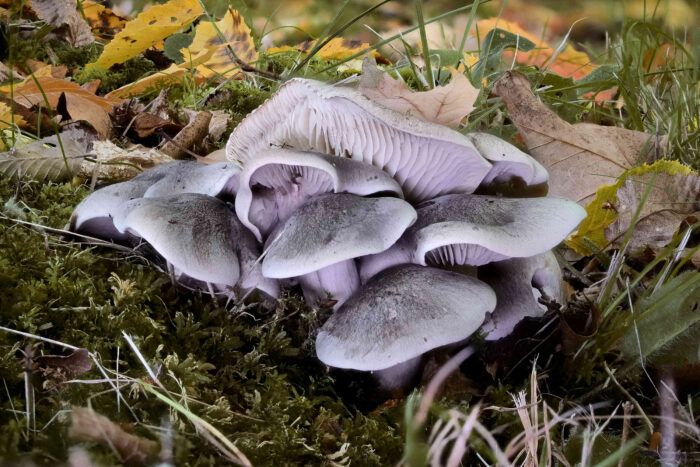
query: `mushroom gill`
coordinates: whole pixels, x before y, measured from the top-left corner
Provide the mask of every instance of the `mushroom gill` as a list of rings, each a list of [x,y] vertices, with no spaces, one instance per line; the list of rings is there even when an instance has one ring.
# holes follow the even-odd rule
[[[271,148],[290,147],[305,151],[313,151],[347,157],[373,165],[388,173],[401,185],[407,200],[418,202],[449,193],[472,193],[491,169],[491,164],[482,157],[467,137],[444,126],[421,120],[379,106],[356,90],[348,87],[331,85],[312,80],[297,78],[284,83],[275,94],[243,120],[232,133],[227,144],[227,157],[233,161],[238,161],[244,166],[262,151]]]

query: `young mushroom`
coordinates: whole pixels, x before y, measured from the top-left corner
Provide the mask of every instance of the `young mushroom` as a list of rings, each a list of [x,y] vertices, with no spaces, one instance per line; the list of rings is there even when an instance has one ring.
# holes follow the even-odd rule
[[[395,264],[410,263],[425,265],[445,266],[464,265],[477,266],[514,257],[527,257],[546,252],[561,242],[581,221],[586,215],[585,210],[575,202],[551,197],[517,199],[477,195],[464,194],[460,195],[446,195],[417,206],[418,219],[392,248],[379,254],[363,258],[361,262],[361,278],[363,282],[381,270]]]
[[[382,193],[403,197],[400,185],[387,174],[373,166],[354,160],[322,154],[279,149],[266,151],[255,158],[247,162],[240,176],[240,185],[235,204],[240,221],[253,232],[260,242],[278,224],[283,221],[309,198],[318,194],[333,192],[337,193],[345,192],[363,196]]]
[[[143,198],[130,201],[121,207],[114,217],[114,225],[120,232],[133,234],[144,239],[174,268],[175,272],[224,290],[238,285],[246,293],[256,288],[276,298],[279,291],[277,281],[262,277],[258,260],[259,246],[252,234],[239,222],[231,208],[223,201],[207,195],[187,193],[167,197]]]
[[[376,372],[382,386],[388,389],[400,386],[410,380],[420,361],[419,357],[430,350],[466,339],[482,325],[487,314],[496,308],[496,295],[488,285],[472,277],[439,269],[414,265],[401,265],[383,271],[374,277],[340,307],[321,328],[316,340],[316,354],[322,362],[332,367]]]
[[[391,246],[416,219],[416,212],[408,203],[400,199],[387,197],[368,198],[342,193],[321,194],[308,201],[273,231],[267,240],[262,268],[263,276],[273,278],[298,278],[308,305],[315,305],[319,300],[324,301],[329,293],[340,304],[360,285],[354,258],[383,251]]]
[[[468,138],[452,129],[393,111],[376,104],[357,90],[344,86],[335,86],[313,80],[297,78],[284,83],[274,95],[245,118],[233,131],[227,144],[227,157],[233,161],[238,161],[244,166],[257,157],[260,152],[273,147],[291,147],[304,151],[313,151],[347,157],[373,165],[387,172],[401,185],[406,199],[417,202],[427,200],[446,193],[472,193],[491,169],[491,164],[482,157]]]
[[[497,340],[509,335],[520,321],[527,317],[540,317],[547,311],[546,306],[537,301],[544,294],[547,298],[555,300],[559,305],[565,305],[566,295],[560,267],[552,251],[527,258],[515,258],[491,264],[479,269],[478,277],[492,287],[496,294],[497,300],[497,306],[482,328],[487,340]]]

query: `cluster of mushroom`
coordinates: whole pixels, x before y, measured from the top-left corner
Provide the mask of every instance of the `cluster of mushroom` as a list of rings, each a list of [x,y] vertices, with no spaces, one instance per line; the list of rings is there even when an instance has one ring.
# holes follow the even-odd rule
[[[120,241],[148,241],[168,262],[180,281],[222,292],[259,290],[276,298],[281,285],[300,285],[307,304],[333,306],[334,312],[316,336],[317,357],[328,366],[377,372],[384,387],[399,386],[417,370],[422,355],[432,349],[466,340],[480,328],[489,340],[506,337],[523,317],[544,313],[536,298],[542,293],[562,301],[561,272],[550,250],[564,239],[586,215],[584,210],[574,202],[548,197],[518,199],[472,194],[479,189],[516,180],[530,186],[547,183],[547,171],[528,155],[496,137],[483,133],[463,135],[449,128],[381,107],[351,87],[335,86],[307,79],[294,79],[283,84],[275,94],[240,123],[230,136],[226,150],[230,162],[206,166],[192,162],[177,162],[156,167],[127,182],[99,189],[76,208],[70,227],[75,231]]]

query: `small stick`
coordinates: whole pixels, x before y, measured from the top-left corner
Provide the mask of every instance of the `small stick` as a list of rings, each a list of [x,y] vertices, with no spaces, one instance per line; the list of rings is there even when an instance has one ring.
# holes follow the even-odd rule
[[[631,420],[631,415],[634,405],[630,401],[626,401],[623,405],[623,425],[621,439],[621,450],[623,449],[628,439],[630,430]],[[618,463],[618,467],[623,467],[624,463],[624,454],[620,459]]]

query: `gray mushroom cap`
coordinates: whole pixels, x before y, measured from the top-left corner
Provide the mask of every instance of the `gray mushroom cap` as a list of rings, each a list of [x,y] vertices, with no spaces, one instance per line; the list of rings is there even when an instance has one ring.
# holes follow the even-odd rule
[[[416,357],[435,348],[460,341],[470,336],[481,326],[487,313],[496,307],[496,296],[489,286],[477,279],[449,271],[413,265],[401,265],[384,271],[376,276],[365,285],[331,316],[321,329],[316,339],[316,353],[321,361],[332,367],[370,371],[386,369]]]
[[[518,199],[465,194],[461,195],[446,195],[417,206],[418,219],[394,246],[385,252],[362,259],[360,273],[363,281],[385,268],[395,264],[410,262],[423,265],[429,264],[440,266],[465,265],[477,266],[514,257],[527,257],[543,253],[558,245],[586,216],[585,209],[571,201],[551,197]]]
[[[482,157],[468,138],[449,128],[396,112],[376,104],[357,90],[343,86],[335,86],[312,80],[297,78],[284,83],[274,95],[245,118],[232,133],[227,144],[227,158],[245,165],[262,151],[271,147],[291,147],[305,151],[314,151],[348,157],[379,167],[399,182],[407,199],[414,201],[422,201],[447,193],[470,193],[474,191],[491,168],[491,164]]]
[[[262,265],[262,272],[265,277],[278,278],[299,277],[305,295],[311,304],[329,294],[340,304],[360,285],[353,259],[365,255],[379,252],[389,248],[416,219],[416,214],[411,205],[401,199],[388,197],[366,198],[344,193],[321,194],[308,201],[296,211],[269,236],[265,247],[266,253]]]
[[[128,181],[107,186],[96,191],[84,199],[75,209],[71,216],[69,229],[75,232],[118,241],[124,241],[130,236],[118,231],[114,226],[112,219],[126,202],[143,197],[150,197],[170,195],[187,192],[198,193],[216,196],[223,192],[234,196],[237,189],[239,168],[230,163],[223,163],[208,165],[190,161],[175,161],[158,165],[145,171]]]
[[[221,286],[239,285],[245,290],[257,288],[275,297],[279,294],[276,281],[263,278],[260,272],[258,244],[250,232],[238,221],[233,210],[222,201],[207,195],[186,193],[167,197],[143,198],[130,201],[122,206],[114,217],[114,225],[121,232],[129,232],[146,240],[161,255],[179,271],[196,280]]]
[[[548,182],[548,172],[542,165],[529,155],[507,142],[493,135],[487,133],[474,132],[465,135],[471,141],[482,156],[491,162],[493,166],[481,182],[482,185],[493,183],[505,183],[514,178],[522,179],[526,185],[538,185]]]
[[[142,197],[156,197],[169,196],[184,193],[198,193],[213,196],[222,196],[233,198],[238,190],[240,167],[232,163],[205,164],[193,161],[180,161],[168,164],[170,168],[163,177],[148,188]]]
[[[235,204],[240,221],[253,232],[260,242],[281,221],[286,220],[290,214],[311,197],[320,193],[335,192],[345,192],[363,196],[384,192],[403,197],[400,186],[388,174],[373,166],[354,160],[323,154],[278,149],[266,151],[246,163],[240,175],[240,185]]]
[[[565,305],[566,295],[561,270],[553,253],[548,252],[543,254],[527,258],[515,258],[491,264],[479,270],[478,277],[492,287],[496,294],[497,300],[497,306],[482,328],[487,340],[498,340],[510,334],[518,323],[526,317],[536,317],[544,315],[547,309],[544,305],[538,302],[543,292],[551,299],[555,300],[561,305]]]

